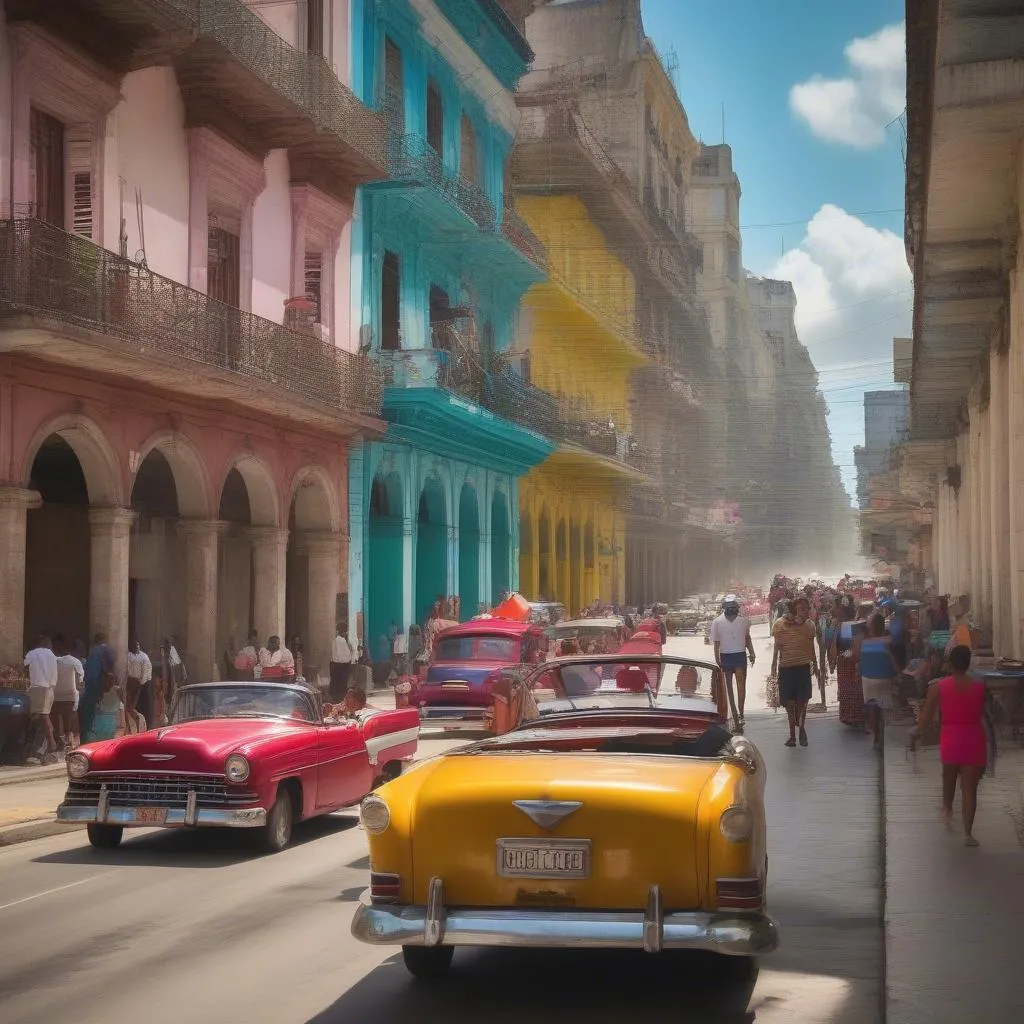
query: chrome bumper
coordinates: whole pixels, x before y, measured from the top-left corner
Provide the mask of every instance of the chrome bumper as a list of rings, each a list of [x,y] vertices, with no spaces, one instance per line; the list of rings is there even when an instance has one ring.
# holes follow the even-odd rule
[[[753,956],[771,953],[779,943],[777,924],[765,914],[684,912],[662,915],[659,887],[652,887],[646,912],[612,912],[579,910],[534,910],[511,908],[446,910],[439,878],[431,881],[427,906],[360,905],[352,922],[352,936],[373,945],[458,946],[496,946],[554,948],[634,948],[656,953],[666,949],[704,950],[731,956]]]
[[[221,809],[217,808],[169,808],[165,821],[156,823],[135,820],[139,808],[118,806],[106,808],[61,804],[56,811],[56,821],[74,823],[98,823],[130,828],[219,827],[254,828],[266,826],[267,811],[261,807]]]
[[[490,709],[477,706],[429,706],[420,708],[420,730],[441,730],[457,732],[485,732],[491,729]]]

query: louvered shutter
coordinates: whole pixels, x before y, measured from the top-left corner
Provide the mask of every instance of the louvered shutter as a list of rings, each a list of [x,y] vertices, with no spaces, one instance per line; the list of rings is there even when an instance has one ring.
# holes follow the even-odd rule
[[[93,147],[92,133],[69,128],[65,142],[67,167],[68,209],[69,214],[67,221],[72,232],[88,239],[94,239],[94,208]]]

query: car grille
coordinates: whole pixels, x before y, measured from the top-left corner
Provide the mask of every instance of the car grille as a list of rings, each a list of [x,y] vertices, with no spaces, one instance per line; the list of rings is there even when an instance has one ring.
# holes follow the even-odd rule
[[[173,808],[185,808],[189,790],[195,790],[198,807],[218,807],[251,804],[259,798],[257,793],[228,787],[223,776],[167,773],[117,773],[89,775],[80,780],[69,781],[64,803],[81,806],[94,806],[98,803],[101,785],[107,785],[110,806],[155,806]]]

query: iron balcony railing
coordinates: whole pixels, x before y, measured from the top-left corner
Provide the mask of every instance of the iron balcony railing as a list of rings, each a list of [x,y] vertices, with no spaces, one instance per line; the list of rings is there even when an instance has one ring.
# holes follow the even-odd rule
[[[545,247],[526,222],[518,213],[511,204],[507,203],[504,207],[502,225],[502,231],[506,239],[513,245],[536,267],[545,273],[548,273],[548,259]]]
[[[198,291],[154,273],[82,238],[35,219],[0,220],[0,324],[16,317],[41,317],[61,324],[96,331],[136,355],[184,360],[280,390],[282,403],[298,398],[341,414],[352,413],[379,416],[383,386],[383,372],[372,360],[340,349],[313,332],[297,331],[215,300]]]

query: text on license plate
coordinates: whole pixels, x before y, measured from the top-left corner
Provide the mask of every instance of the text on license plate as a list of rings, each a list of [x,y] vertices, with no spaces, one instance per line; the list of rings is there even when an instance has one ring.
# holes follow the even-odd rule
[[[538,878],[586,878],[589,873],[590,842],[586,840],[546,841],[505,839],[498,841],[498,874],[503,877]]]
[[[135,812],[135,819],[137,823],[158,824],[162,824],[166,821],[167,815],[167,809],[158,807],[138,807]]]

